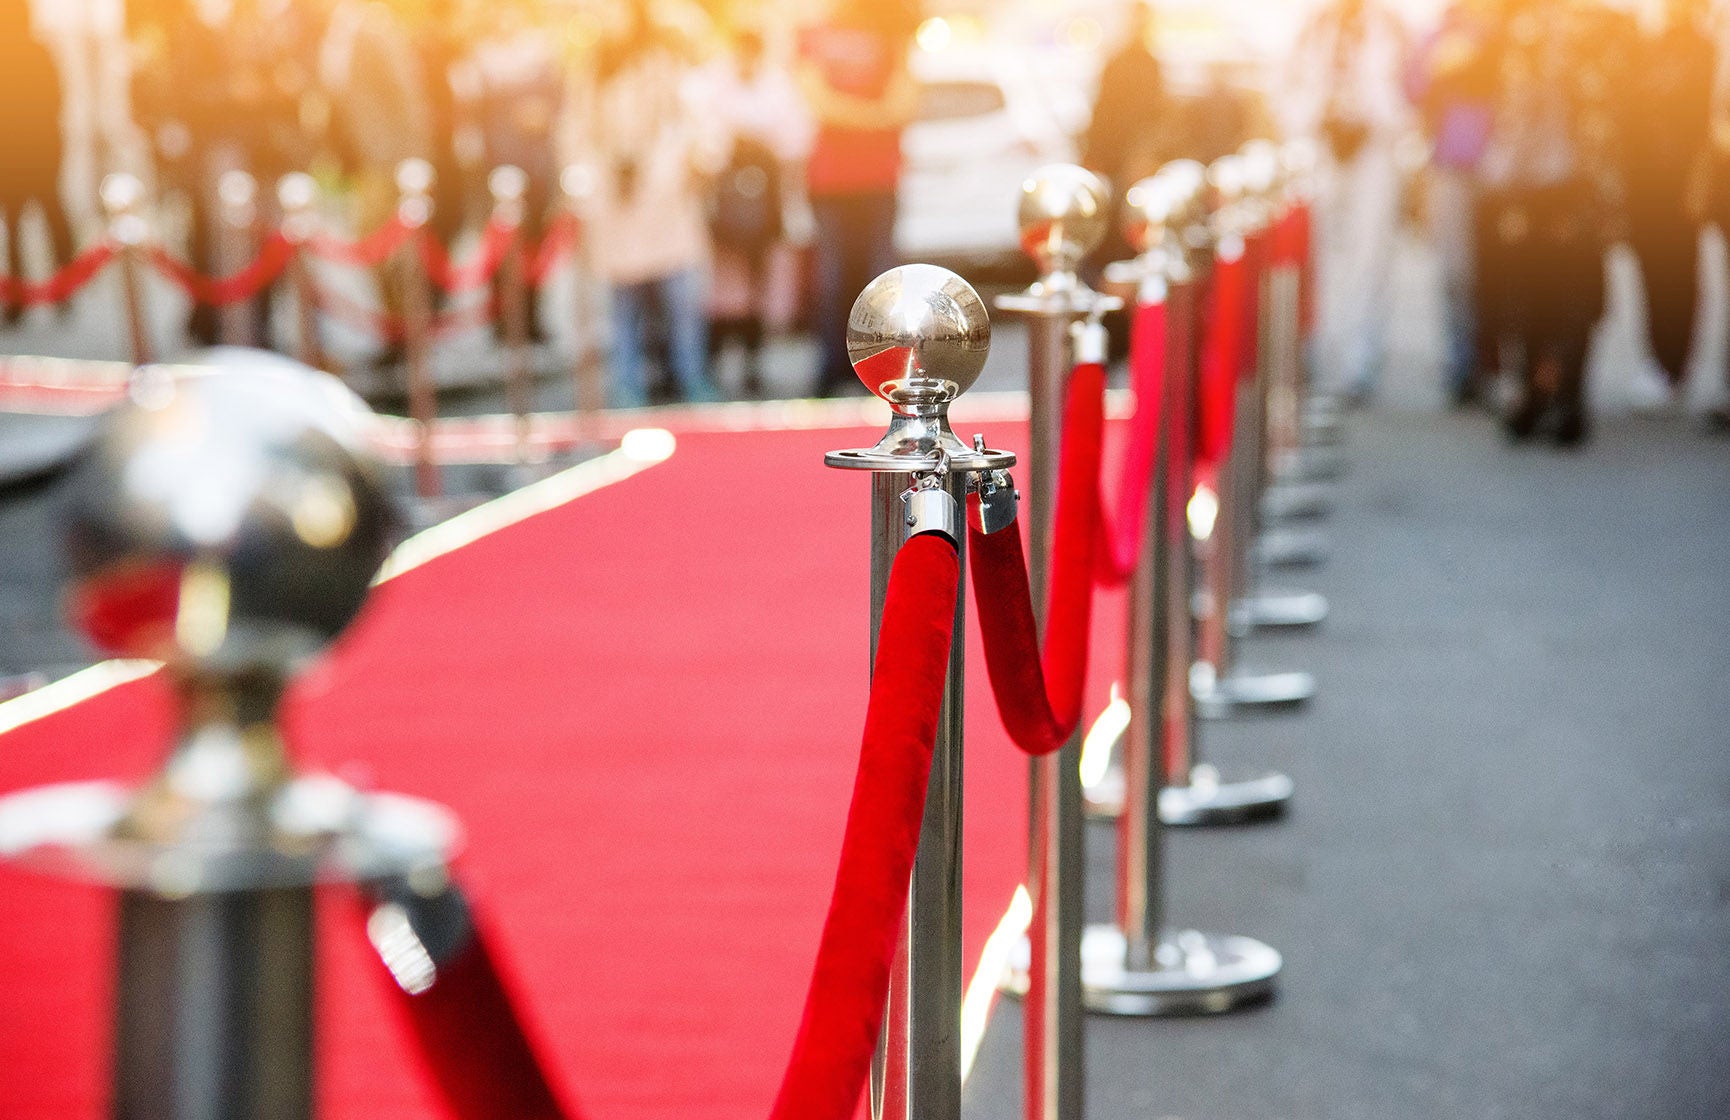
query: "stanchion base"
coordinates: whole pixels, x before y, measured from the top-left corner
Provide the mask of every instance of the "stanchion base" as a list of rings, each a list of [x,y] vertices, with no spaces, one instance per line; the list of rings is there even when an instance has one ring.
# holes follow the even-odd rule
[[[1160,791],[1159,812],[1162,823],[1174,827],[1201,827],[1255,823],[1283,816],[1294,793],[1294,784],[1288,776],[1275,771],[1250,780],[1221,781],[1216,768],[1203,764],[1193,767],[1188,786],[1168,786]]]
[[[1192,675],[1191,689],[1198,715],[1207,719],[1220,719],[1244,710],[1270,710],[1296,708],[1312,700],[1318,690],[1313,674],[1300,671],[1261,673],[1234,670],[1229,676],[1212,680],[1201,679],[1203,674]]]
[[[1316,592],[1269,592],[1258,593],[1236,601],[1232,605],[1230,620],[1234,632],[1244,633],[1254,629],[1283,629],[1313,627],[1324,621],[1328,613],[1328,604],[1325,597]]]
[[[1336,449],[1332,447],[1309,445],[1289,453],[1274,464],[1272,473],[1274,484],[1298,484],[1337,479],[1345,473],[1346,465],[1345,457]]]
[[[1168,1016],[1224,1013],[1270,1000],[1283,962],[1277,950],[1251,938],[1189,930],[1168,932],[1160,941],[1153,967],[1138,970],[1126,967],[1127,947],[1123,932],[1111,925],[1091,925],[1085,930],[1081,947],[1083,1000],[1088,1011],[1123,1016]]]
[[[1317,531],[1300,529],[1272,529],[1261,534],[1253,545],[1253,558],[1259,565],[1271,567],[1306,567],[1318,565],[1326,559],[1328,551],[1327,537]]]
[[[1321,517],[1331,512],[1333,504],[1331,488],[1320,483],[1310,482],[1274,483],[1264,491],[1261,501],[1261,512],[1264,519],[1278,521]]]
[[[1114,762],[1102,777],[1092,785],[1084,786],[1083,793],[1084,813],[1089,820],[1115,821],[1122,814],[1125,792],[1125,779],[1122,767]]]

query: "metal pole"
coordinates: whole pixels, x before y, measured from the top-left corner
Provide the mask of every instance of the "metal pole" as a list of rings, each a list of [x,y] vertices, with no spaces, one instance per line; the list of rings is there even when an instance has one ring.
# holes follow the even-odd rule
[[[1187,366],[1169,364],[1158,407],[1160,420],[1146,529],[1129,594],[1129,721],[1123,741],[1124,801],[1118,821],[1117,922],[1087,927],[1082,947],[1084,997],[1089,1010],[1118,1015],[1158,1015],[1225,1011],[1268,997],[1281,963],[1276,951],[1246,938],[1172,929],[1167,922],[1165,826],[1161,816],[1162,797],[1171,778],[1164,740],[1176,724],[1180,749],[1188,755],[1187,721],[1192,705],[1188,692],[1188,643],[1173,636],[1190,625],[1188,531],[1182,513],[1187,497],[1189,438]],[[1187,291],[1190,274],[1172,233],[1166,231],[1139,263],[1142,274],[1138,301],[1144,305],[1164,303],[1167,315],[1187,309],[1170,305],[1172,281]],[[1184,183],[1154,179],[1133,187],[1128,200],[1165,226],[1181,215],[1188,201]]]
[[[139,255],[150,236],[149,224],[142,212],[144,193],[142,182],[130,174],[118,173],[107,176],[102,182],[99,193],[108,221],[108,237],[118,252],[125,310],[134,366],[148,365],[155,359],[144,289],[144,282]]]
[[[579,233],[573,253],[572,283],[573,321],[576,327],[572,372],[573,382],[573,408],[581,425],[582,416],[604,410],[607,404],[597,340],[598,333],[592,312],[588,240],[581,231],[581,223],[585,222],[596,187],[594,169],[574,163],[563,170],[560,177],[560,186],[570,212],[579,223]]]
[[[961,1060],[959,1009],[965,985],[961,933],[963,770],[964,596],[957,596],[953,639],[908,907],[893,972],[883,1035],[872,1071],[872,1116],[878,1120],[952,1118],[960,1116]],[[880,472],[872,476],[871,656],[874,661],[889,573],[898,550],[908,538],[907,507],[902,498],[914,480],[911,474]],[[951,472],[943,484],[958,509],[965,508],[965,476]],[[964,537],[956,543],[965,565]]]
[[[433,168],[423,160],[411,159],[399,166],[396,178],[400,195],[397,213],[400,221],[411,230],[395,262],[403,294],[405,359],[407,371],[409,412],[416,425],[415,477],[417,495],[423,499],[435,499],[441,494],[441,480],[432,445],[437,409],[436,392],[429,363],[429,329],[432,305],[428,279],[420,257],[419,239],[432,213]]]
[[[913,265],[891,270],[864,289],[850,316],[848,342],[863,381],[895,410],[891,430],[876,447],[829,453],[824,462],[834,468],[872,471],[871,572],[871,645],[873,662],[890,571],[899,550],[911,534],[934,528],[907,500],[916,476],[934,481],[948,496],[953,521],[946,530],[966,561],[959,517],[973,472],[1004,470],[1015,462],[1010,454],[963,446],[947,426],[948,403],[978,379],[990,333],[985,310],[976,293],[954,274],[931,266]],[[960,1011],[964,985],[961,896],[964,657],[964,596],[958,596],[952,622],[953,638],[907,912],[892,972],[886,1014],[869,1084],[873,1120],[957,1120],[960,1114],[961,1062]],[[867,376],[862,364],[887,356],[901,358]]]
[[[506,378],[509,406],[514,418],[516,467],[520,470],[526,466],[529,456],[530,397],[529,311],[521,229],[523,223],[527,176],[520,168],[507,165],[494,169],[487,183],[494,200],[493,221],[510,232],[510,243],[501,262],[500,310],[503,320],[506,350]]]
[[[1081,960],[1085,908],[1084,798],[1080,773],[1081,733],[1079,729],[1061,749],[1029,763],[1029,887],[1034,914],[1025,948],[1004,981],[1006,991],[1024,996],[1024,1116],[1029,1120],[1082,1120],[1085,1100]],[[1074,323],[1122,305],[1089,289],[1075,274],[1081,260],[1102,240],[1108,220],[1108,188],[1096,175],[1074,165],[1052,165],[1036,171],[1023,185],[1018,214],[1022,243],[1035,258],[1041,278],[1024,292],[998,297],[996,307],[1024,319],[1029,339],[1030,432],[1026,504],[1030,530],[1029,573],[1037,624],[1043,632],[1053,525],[1052,521],[1063,398],[1074,359],[1069,332]]]
[[[283,215],[282,230],[293,250],[288,266],[288,274],[295,298],[297,336],[300,361],[316,369],[330,369],[319,335],[316,291],[303,251],[305,244],[313,236],[317,195],[316,180],[304,173],[290,173],[278,182],[278,202]]]
[[[245,266],[258,248],[258,222],[257,183],[249,173],[232,168],[218,177],[217,190],[222,237],[217,250],[218,274],[228,275]],[[216,309],[220,337],[228,345],[254,346],[259,343],[256,318],[258,302],[266,300],[261,292],[257,297],[247,298]]]
[[[1236,664],[1231,619],[1232,605],[1245,590],[1258,522],[1256,507],[1260,492],[1263,379],[1258,368],[1268,347],[1260,342],[1262,299],[1259,292],[1259,262],[1249,243],[1266,221],[1261,197],[1253,194],[1250,176],[1257,164],[1241,156],[1227,156],[1216,162],[1208,173],[1219,200],[1215,214],[1220,261],[1244,260],[1243,267],[1255,268],[1257,317],[1246,326],[1257,333],[1257,363],[1222,374],[1232,378],[1237,403],[1231,448],[1217,481],[1217,511],[1207,545],[1208,591],[1200,624],[1200,652],[1194,687],[1200,715],[1218,719],[1240,709],[1292,709],[1310,701],[1316,690],[1314,677],[1304,672],[1249,672]],[[1273,189],[1275,172],[1268,172],[1267,191]]]

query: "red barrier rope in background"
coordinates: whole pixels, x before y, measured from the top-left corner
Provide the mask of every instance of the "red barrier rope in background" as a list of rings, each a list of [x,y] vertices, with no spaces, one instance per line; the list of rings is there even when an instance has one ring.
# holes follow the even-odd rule
[[[1104,499],[1100,498],[1100,540],[1097,553],[1096,577],[1103,586],[1121,586],[1130,579],[1138,563],[1144,540],[1145,518],[1159,440],[1165,379],[1167,316],[1164,300],[1137,304],[1131,331],[1130,376],[1137,403],[1117,493],[1117,513],[1107,522]]]
[[[1042,756],[1061,747],[1079,724],[1086,671],[1099,523],[1098,492],[1104,421],[1104,367],[1090,363],[1076,367],[1067,389],[1055,511],[1045,644],[1041,655],[1020,532],[1016,523],[989,535],[970,525],[970,569],[977,597],[988,671],[1001,719],[1014,742],[1026,753]]]
[[[383,226],[357,241],[349,241],[329,235],[317,235],[306,242],[306,247],[312,255],[338,263],[370,268],[379,267],[389,260],[416,231],[394,215]]]
[[[555,217],[546,231],[540,244],[530,253],[524,254],[528,262],[525,272],[526,283],[531,287],[538,288],[544,283],[559,260],[576,247],[580,233],[580,224],[575,215],[567,211],[561,211]]]
[[[247,265],[226,277],[206,277],[158,245],[149,250],[149,260],[155,268],[199,303],[219,307],[252,299],[277,279],[292,260],[295,250],[291,242],[280,232],[273,232],[264,241],[257,256]]]
[[[942,536],[923,534],[904,544],[892,568],[884,605],[860,759],[834,889],[793,1050],[769,1120],[853,1120],[886,1010],[889,982],[919,838],[952,639],[955,603],[959,590],[959,563],[954,546]]]
[[[10,305],[35,306],[62,303],[83,288],[117,256],[117,250],[105,241],[90,247],[45,281],[35,282],[13,277],[0,277],[0,301]]]
[[[448,295],[457,295],[483,286],[491,282],[516,236],[514,229],[490,220],[483,229],[480,246],[473,259],[461,265],[454,264],[447,250],[434,236],[423,230],[417,241],[417,248],[428,279]]]

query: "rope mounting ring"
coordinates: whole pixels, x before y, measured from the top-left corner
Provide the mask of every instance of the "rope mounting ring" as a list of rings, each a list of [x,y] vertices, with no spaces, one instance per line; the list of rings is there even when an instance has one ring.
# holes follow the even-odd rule
[[[951,469],[949,456],[941,446],[934,451],[932,467],[914,473],[912,485],[899,496],[906,509],[905,521],[909,537],[929,532],[941,533],[954,543],[959,540],[958,512],[957,504],[944,487]]]

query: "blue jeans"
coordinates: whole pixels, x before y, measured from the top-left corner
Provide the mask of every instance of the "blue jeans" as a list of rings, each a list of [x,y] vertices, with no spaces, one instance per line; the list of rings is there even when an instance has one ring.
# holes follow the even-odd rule
[[[707,277],[701,268],[689,268],[654,280],[614,286],[610,293],[612,387],[609,396],[614,407],[640,407],[647,403],[645,364],[647,314],[653,304],[664,317],[668,341],[669,365],[685,399],[692,402],[710,402],[719,398],[707,376]]]

